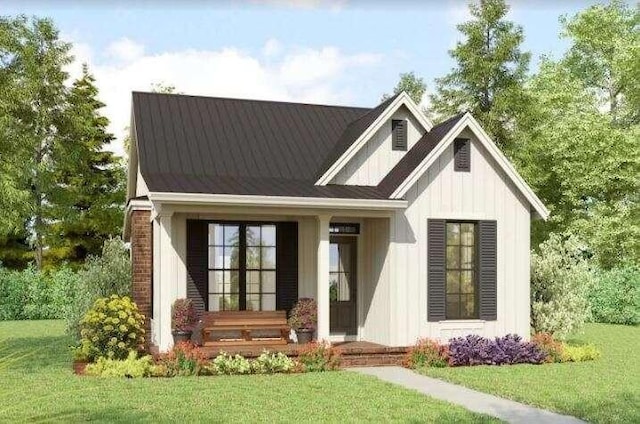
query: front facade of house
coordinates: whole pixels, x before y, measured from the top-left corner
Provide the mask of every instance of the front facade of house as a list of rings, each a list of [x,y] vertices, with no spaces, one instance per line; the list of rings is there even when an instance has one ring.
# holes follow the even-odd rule
[[[151,342],[163,351],[171,347],[171,305],[176,298],[191,297],[200,311],[239,310],[290,310],[297,299],[310,296],[318,301],[318,340],[364,340],[391,346],[411,345],[421,336],[442,339],[473,333],[489,337],[513,333],[529,337],[529,282],[530,220],[539,217],[545,219],[549,213],[470,114],[460,114],[434,127],[404,92],[371,109],[143,93],[134,93],[127,213],[125,235],[131,239],[135,301],[150,319]]]

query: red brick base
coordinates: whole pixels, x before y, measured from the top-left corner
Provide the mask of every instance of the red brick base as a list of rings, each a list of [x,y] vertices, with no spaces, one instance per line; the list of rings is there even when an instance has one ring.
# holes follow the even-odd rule
[[[152,253],[153,249],[152,242],[152,224],[150,221],[150,211],[144,210],[134,210],[131,214],[131,248],[132,270],[132,289],[133,299],[136,303],[140,311],[145,317],[146,340],[149,341],[150,337],[150,320],[152,317]]]

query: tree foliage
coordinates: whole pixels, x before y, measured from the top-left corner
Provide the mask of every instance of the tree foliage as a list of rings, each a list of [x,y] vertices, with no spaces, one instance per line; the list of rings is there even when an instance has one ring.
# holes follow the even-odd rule
[[[481,0],[476,4],[469,4],[472,20],[461,24],[457,27],[464,37],[450,53],[456,64],[455,68],[446,76],[436,79],[436,92],[431,97],[432,111],[444,118],[468,109],[479,121],[500,147],[509,148],[513,138],[510,131],[516,118],[527,109],[523,88],[530,58],[530,53],[520,51],[520,46],[524,39],[522,28],[505,19],[509,9],[504,0]]]
[[[404,91],[409,95],[414,102],[418,105],[422,102],[427,87],[424,79],[416,76],[414,72],[410,72],[406,73],[401,73],[399,80],[393,91],[393,94],[384,94],[381,99],[381,101],[386,101],[394,95],[398,94]]]

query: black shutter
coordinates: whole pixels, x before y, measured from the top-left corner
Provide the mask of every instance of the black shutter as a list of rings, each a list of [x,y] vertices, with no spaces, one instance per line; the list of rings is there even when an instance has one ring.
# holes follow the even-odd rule
[[[298,226],[297,222],[283,222],[277,224],[276,259],[276,310],[286,310],[288,315],[298,298]]]
[[[445,319],[445,290],[446,274],[445,270],[446,262],[446,224],[445,220],[435,219],[428,219],[428,246],[427,255],[428,267],[427,308],[427,317],[428,321],[439,321]]]
[[[208,304],[208,222],[199,220],[187,220],[187,298],[191,299],[195,308],[199,314],[207,310]]]
[[[470,172],[470,139],[455,139],[454,144],[454,170],[461,172]]]
[[[407,120],[392,120],[392,150],[407,150]]]
[[[485,320],[497,320],[497,221],[480,221],[478,224],[478,234],[479,240],[478,251],[479,259],[478,263],[479,267],[479,318]]]

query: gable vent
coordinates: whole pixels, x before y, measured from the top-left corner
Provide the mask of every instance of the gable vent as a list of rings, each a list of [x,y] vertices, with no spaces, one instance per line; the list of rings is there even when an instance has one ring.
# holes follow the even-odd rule
[[[470,144],[471,144],[469,139],[455,139],[454,146],[454,170],[460,172],[470,172]]]
[[[407,151],[407,120],[392,120],[392,150],[398,150]]]

